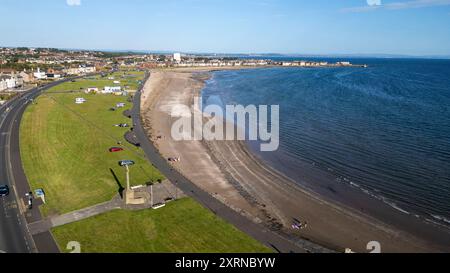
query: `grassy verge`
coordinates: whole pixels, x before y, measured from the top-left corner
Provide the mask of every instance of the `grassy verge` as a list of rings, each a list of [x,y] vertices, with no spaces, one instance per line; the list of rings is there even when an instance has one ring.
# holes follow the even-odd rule
[[[63,251],[68,242],[73,241],[80,242],[82,253],[151,253],[182,252],[195,253],[199,252],[214,253],[241,253],[270,252],[270,250],[222,220],[192,200],[186,198],[169,204],[164,208],[157,210],[147,210],[134,212],[119,210],[53,229],[53,234]]]
[[[87,95],[83,93],[60,93],[48,92],[37,99],[35,103],[28,108],[23,117],[20,132],[20,138],[21,156],[26,175],[33,189],[42,188],[46,191],[46,198],[47,204],[41,208],[44,215],[61,214],[107,201],[119,192],[120,187],[126,187],[125,170],[117,165],[119,160],[128,159],[134,160],[137,164],[131,168],[131,185],[139,185],[165,178],[145,159],[142,150],[127,144],[123,136],[128,129],[115,127],[112,125],[122,123],[132,123],[122,113],[125,109],[113,112],[108,110],[120,102],[126,102],[128,108],[132,106],[125,97],[119,97],[111,95]],[[126,151],[117,153],[109,153],[108,149],[113,146],[117,146],[118,140],[125,144]],[[75,83],[67,83],[54,88],[52,91],[67,90]],[[80,105],[75,104],[76,97],[83,97],[87,99],[87,103]]]

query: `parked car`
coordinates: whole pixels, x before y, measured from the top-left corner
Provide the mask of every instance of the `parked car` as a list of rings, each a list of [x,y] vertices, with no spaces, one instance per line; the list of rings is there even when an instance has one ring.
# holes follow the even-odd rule
[[[9,187],[6,185],[0,185],[0,197],[8,196],[9,194]]]
[[[135,164],[135,162],[131,160],[121,160],[123,161],[119,161],[119,166],[131,166]]]
[[[25,195],[27,199],[27,206],[29,210],[33,209],[33,196],[32,192],[30,192]]]
[[[127,128],[131,126],[128,124],[122,123],[124,124],[116,124],[115,127]]]
[[[124,150],[123,148],[119,147],[113,147],[108,150],[111,152],[120,152]]]

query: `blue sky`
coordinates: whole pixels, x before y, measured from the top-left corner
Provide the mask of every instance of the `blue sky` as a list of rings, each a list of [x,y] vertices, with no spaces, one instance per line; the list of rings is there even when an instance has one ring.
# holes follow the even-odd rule
[[[341,54],[371,54],[450,55],[450,0],[253,0],[32,0],[0,0],[0,46],[30,46],[95,49],[109,49],[160,50],[194,52],[255,53]]]

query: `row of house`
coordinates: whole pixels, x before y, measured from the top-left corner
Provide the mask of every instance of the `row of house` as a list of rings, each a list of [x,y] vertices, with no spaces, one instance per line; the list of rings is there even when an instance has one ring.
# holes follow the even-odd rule
[[[24,78],[18,74],[0,74],[0,92],[10,89],[21,87],[24,85]]]
[[[349,66],[359,66],[357,65],[352,65],[352,63],[344,61],[340,62],[333,63],[329,63],[324,61],[317,62],[305,61],[285,61],[280,63],[283,66],[291,66],[310,67],[330,67]],[[361,66],[368,67],[365,65],[359,65]]]
[[[78,66],[80,67],[73,68],[69,68],[64,70],[65,73],[69,75],[81,75],[86,74],[95,73],[97,70],[95,66]]]
[[[177,63],[172,66],[179,67],[228,67],[235,66],[233,67],[248,66],[265,66],[269,65],[268,61],[262,60],[244,60],[246,61],[238,60],[231,61],[219,60],[212,60],[205,62],[193,61],[189,61]]]

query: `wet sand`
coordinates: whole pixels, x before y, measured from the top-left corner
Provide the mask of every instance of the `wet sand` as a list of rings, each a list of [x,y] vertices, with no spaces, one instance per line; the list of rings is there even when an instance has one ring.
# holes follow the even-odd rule
[[[361,212],[333,202],[302,188],[289,178],[269,166],[251,153],[244,142],[238,141],[176,141],[171,138],[171,126],[178,117],[172,117],[171,113],[175,110],[178,116],[189,114],[176,107],[180,104],[191,107],[191,111],[200,111],[192,108],[194,97],[199,95],[211,69],[197,69],[193,71],[186,69],[176,70],[155,70],[145,85],[142,97],[142,118],[149,137],[165,158],[180,157],[181,161],[173,164],[175,168],[197,185],[225,204],[256,222],[265,224],[272,229],[288,235],[292,238],[303,238],[341,252],[346,248],[350,248],[357,252],[369,252],[366,248],[368,242],[375,241],[380,242],[382,252],[450,252],[449,245],[437,241],[395,228]],[[308,223],[307,228],[296,232],[290,227],[296,219]]]

